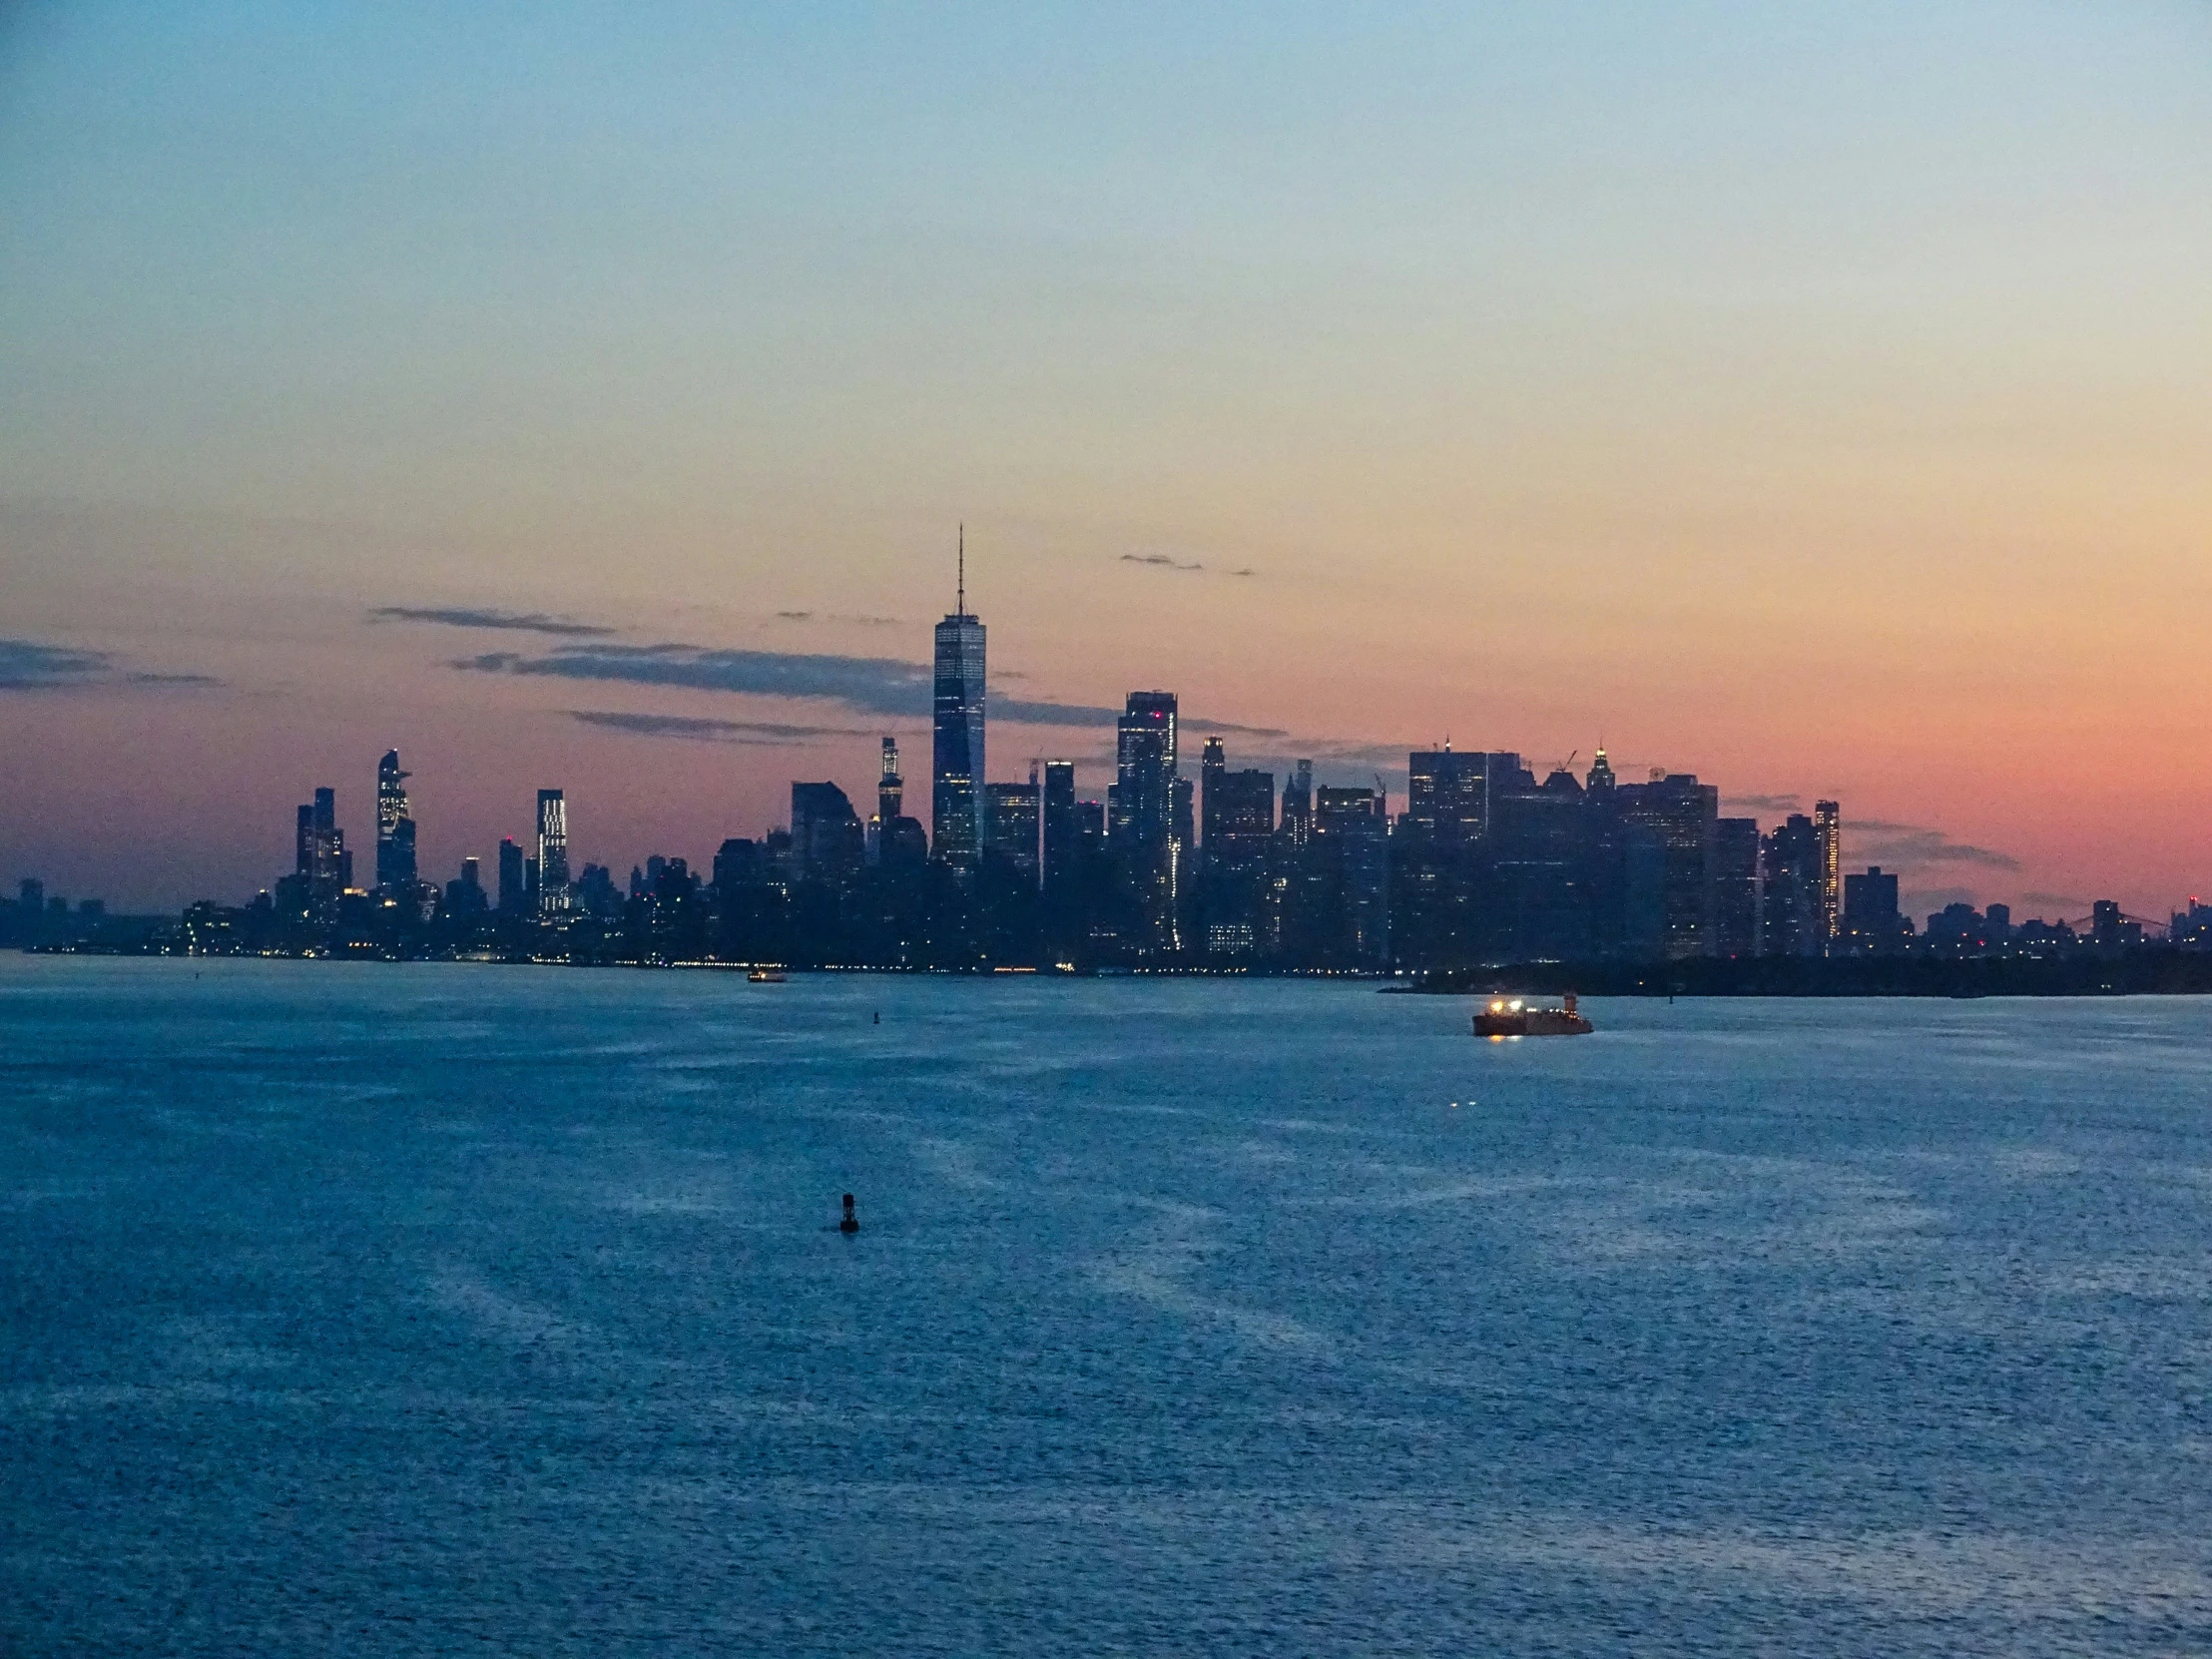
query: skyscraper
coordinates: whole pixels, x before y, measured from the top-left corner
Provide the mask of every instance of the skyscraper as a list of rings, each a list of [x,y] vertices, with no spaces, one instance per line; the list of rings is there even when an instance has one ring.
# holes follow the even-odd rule
[[[1041,807],[1042,829],[1042,873],[1044,885],[1049,889],[1067,883],[1076,872],[1082,842],[1077,814],[1075,763],[1065,760],[1049,760],[1044,763]]]
[[[1029,783],[993,783],[986,786],[987,824],[987,843],[992,850],[1004,856],[1029,885],[1036,886],[1039,876],[1040,786],[1033,773]]]
[[[1814,824],[1817,858],[1815,898],[1815,916],[1822,950],[1830,948],[1840,935],[1842,919],[1841,831],[1840,805],[1834,801],[1816,802]]]
[[[567,831],[564,791],[541,789],[537,795],[537,834],[538,910],[545,914],[562,913],[570,908],[570,880],[567,850]]]
[[[1759,956],[1763,947],[1760,866],[1760,838],[1756,820],[1725,818],[1716,822],[1714,844],[1716,893],[1714,954],[1730,957]]]
[[[295,873],[307,901],[316,914],[326,919],[335,913],[340,899],[351,880],[350,856],[345,851],[342,832],[335,824],[334,789],[318,788],[311,803],[298,806],[295,836]]]
[[[1765,838],[1763,853],[1763,949],[1769,955],[1799,957],[1821,954],[1825,940],[1819,928],[1817,906],[1821,860],[1813,820],[1802,814],[1792,814]]]
[[[898,747],[895,737],[885,736],[881,739],[881,756],[878,789],[877,818],[879,826],[886,826],[902,815],[903,788]]]
[[[528,909],[528,882],[524,848],[511,838],[503,837],[499,844],[497,863],[497,908],[504,915],[520,915]]]
[[[799,877],[843,886],[857,876],[862,863],[863,837],[860,824],[844,792],[832,782],[810,783],[794,782],[791,787],[792,844]]]
[[[1179,781],[1177,755],[1178,702],[1173,692],[1131,692],[1117,726],[1117,775],[1110,830],[1127,884],[1133,890],[1142,931],[1140,947],[1148,953],[1174,952],[1180,945],[1178,917],[1180,844],[1176,825]]]
[[[396,749],[385,752],[378,769],[377,794],[376,885],[388,891],[412,888],[416,880],[415,828],[411,819],[405,781],[410,775],[401,768]]]
[[[932,807],[931,834],[937,857],[958,869],[971,872],[979,862],[985,831],[982,784],[985,774],[985,628],[964,606],[964,525],[960,531],[957,607],[936,626],[934,633]]]

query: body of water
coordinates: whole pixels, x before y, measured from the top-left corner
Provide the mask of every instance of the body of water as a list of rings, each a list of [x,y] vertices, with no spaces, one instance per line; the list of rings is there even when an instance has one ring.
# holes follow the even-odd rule
[[[0,957],[0,1653],[1556,1654],[2187,1654],[2212,1648],[2212,1000],[1594,1003],[1594,1037],[1486,1045],[1467,1035],[1467,1004],[1344,983],[797,976],[778,987],[723,973]],[[857,1194],[860,1234],[835,1230],[840,1192]]]

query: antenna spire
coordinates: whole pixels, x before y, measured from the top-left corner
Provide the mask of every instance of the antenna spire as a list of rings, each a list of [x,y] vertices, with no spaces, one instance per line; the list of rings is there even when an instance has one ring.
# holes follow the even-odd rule
[[[964,617],[966,613],[964,597],[964,520],[958,526],[958,580],[956,604],[956,614]]]

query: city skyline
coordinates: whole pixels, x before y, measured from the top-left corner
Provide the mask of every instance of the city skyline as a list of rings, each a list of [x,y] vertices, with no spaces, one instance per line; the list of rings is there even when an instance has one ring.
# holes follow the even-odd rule
[[[2212,207],[2195,180],[2212,138],[2212,25],[2196,7],[2065,13],[1939,0],[1929,6],[1530,14],[1516,9],[1123,19],[1045,7],[921,19],[545,9],[528,21],[390,9],[346,23],[270,8],[46,9],[0,30],[0,199],[10,219],[0,336],[13,394],[0,418],[0,870],[146,911],[250,889],[286,860],[281,827],[332,756],[408,756],[424,871],[536,834],[512,804],[557,778],[577,805],[580,851],[695,847],[780,818],[795,775],[864,794],[888,732],[917,776],[933,735],[927,626],[946,609],[945,543],[964,519],[991,628],[992,783],[1071,754],[1095,791],[1130,688],[1173,688],[1189,753],[1216,734],[1246,763],[1358,788],[1420,745],[1512,746],[1545,766],[1604,741],[1622,771],[1725,779],[1744,813],[1846,802],[1850,859],[1898,870],[1917,909],[1952,894],[2077,915],[2105,891],[2147,914],[2211,883],[2212,678],[2187,640],[2209,591]]]

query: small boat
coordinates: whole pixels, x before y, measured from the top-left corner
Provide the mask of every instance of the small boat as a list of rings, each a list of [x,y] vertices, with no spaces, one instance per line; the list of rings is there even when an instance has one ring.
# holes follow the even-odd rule
[[[1591,1022],[1577,1011],[1575,994],[1565,994],[1560,1007],[1530,1007],[1520,998],[1493,998],[1486,1007],[1474,1013],[1472,1021],[1473,1035],[1496,1039],[1527,1036],[1588,1034],[1594,1029]]]
[[[770,967],[754,968],[748,975],[750,983],[786,983],[787,975],[782,969]]]

